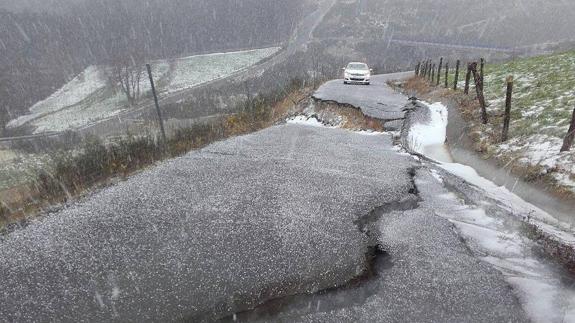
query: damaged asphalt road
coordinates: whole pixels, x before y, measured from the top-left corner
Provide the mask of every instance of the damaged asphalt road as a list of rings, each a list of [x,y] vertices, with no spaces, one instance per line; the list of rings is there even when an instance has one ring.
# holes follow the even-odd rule
[[[343,84],[343,80],[335,80],[327,82],[319,88],[313,96],[315,99],[323,101],[331,101],[343,104],[348,104],[360,109],[367,116],[383,120],[397,121],[385,125],[389,128],[397,128],[401,127],[401,123],[396,120],[401,119],[405,116],[403,110],[406,103],[406,98],[403,94],[398,93],[388,86],[387,82],[412,76],[413,72],[400,73],[380,75],[376,75],[372,76],[372,82],[370,86],[362,85],[347,85]]]
[[[500,273],[475,258],[448,221],[433,214],[442,204],[434,200],[434,194],[441,194],[442,185],[436,184],[422,185],[432,177],[411,155],[398,153],[390,134],[374,134],[286,123],[249,135],[222,141],[145,171],[12,233],[0,238],[0,320],[13,322],[28,321],[111,321],[119,322],[237,320],[241,321],[302,322],[470,322],[525,322],[522,309]],[[281,307],[261,306],[249,312],[263,302],[297,294]],[[376,98],[382,107],[395,105],[399,99],[395,94],[388,103],[385,96]]]
[[[448,198],[449,192],[432,174],[430,170],[422,167],[413,175],[417,185],[419,202],[415,205],[405,204],[401,207],[382,208],[375,224],[379,232],[378,241],[381,253],[374,265],[375,275],[368,280],[352,286],[327,291],[312,295],[301,295],[282,302],[276,302],[272,308],[263,308],[236,316],[237,321],[244,322],[484,322],[525,322],[529,321],[513,291],[498,270],[477,258],[462,240],[450,222],[436,215],[442,212],[452,213],[462,208],[461,204]]]
[[[365,269],[370,238],[359,230],[356,221],[378,207],[401,200],[410,195],[413,185],[409,170],[416,164],[411,158],[394,153],[389,135],[365,135],[342,130],[293,125],[281,125],[253,134],[217,143],[134,176],[126,181],[105,189],[62,211],[45,217],[27,227],[3,237],[0,243],[0,319],[8,321],[138,321],[211,320],[250,308],[265,300],[290,294],[309,293],[342,284],[362,274]]]

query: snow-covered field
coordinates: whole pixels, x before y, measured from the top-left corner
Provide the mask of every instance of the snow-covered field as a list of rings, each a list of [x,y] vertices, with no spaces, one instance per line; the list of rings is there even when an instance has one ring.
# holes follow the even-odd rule
[[[106,76],[107,67],[91,66],[46,99],[37,103],[30,108],[30,114],[11,121],[8,125],[9,128],[16,128],[26,125],[33,127],[35,133],[56,132],[70,130],[83,127],[119,115],[131,108],[124,94],[110,86]],[[278,52],[280,47],[273,47],[264,49],[191,56],[173,60],[163,60],[152,62],[154,78],[160,94],[170,94],[222,78],[226,77],[243,70]],[[147,76],[144,71],[140,83],[141,97],[146,97],[151,89]]]
[[[171,93],[187,89],[187,88],[217,79],[225,77],[242,70],[276,53],[281,48],[275,47],[262,49],[236,52],[211,54],[187,57],[173,61],[173,65],[174,71],[170,77],[169,84],[164,90]]]

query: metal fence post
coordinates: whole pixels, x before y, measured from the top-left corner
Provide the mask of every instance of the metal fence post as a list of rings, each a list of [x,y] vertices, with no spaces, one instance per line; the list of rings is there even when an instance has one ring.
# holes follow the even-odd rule
[[[154,101],[157,113],[162,136],[163,144],[164,148],[166,148],[167,144],[166,134],[163,121],[161,110],[159,104],[153,77],[151,66],[150,64],[146,64],[147,71],[148,73],[152,91],[154,99]]]

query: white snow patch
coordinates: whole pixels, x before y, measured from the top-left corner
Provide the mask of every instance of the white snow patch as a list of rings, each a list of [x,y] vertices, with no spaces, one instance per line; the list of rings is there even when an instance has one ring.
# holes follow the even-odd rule
[[[359,131],[354,131],[355,135],[356,134],[367,136],[377,136],[388,135],[387,133],[383,132],[374,131],[366,130],[361,130]]]
[[[418,153],[425,154],[425,147],[440,145],[444,145],[446,137],[446,133],[448,118],[448,112],[446,107],[440,103],[436,103],[432,104],[427,104],[431,113],[429,124],[415,124],[410,130],[407,139],[409,143],[410,149]]]
[[[452,192],[439,196],[446,201],[442,204],[448,207],[444,210],[436,212],[436,214],[449,220],[454,224],[461,235],[466,239],[477,254],[482,255],[481,259],[490,264],[500,271],[513,288],[531,320],[535,322],[570,322],[574,316],[575,302],[575,292],[572,287],[566,286],[556,274],[554,269],[548,266],[532,253],[533,243],[528,239],[524,238],[499,219],[487,214],[484,209],[466,206],[461,207],[458,198]]]
[[[282,48],[278,47],[267,48],[254,50],[212,54],[191,56],[172,61],[174,71],[166,90],[169,93],[180,91],[204,83],[223,78],[243,70],[276,53]]]
[[[443,183],[444,181],[440,174],[434,169],[432,169],[431,172],[432,176],[440,183]]]
[[[289,124],[293,124],[309,126],[316,127],[324,127],[329,128],[329,127],[320,122],[317,118],[313,117],[309,117],[304,115],[298,115],[298,116],[288,119],[287,122]]]
[[[413,126],[409,131],[407,144],[410,145],[409,149],[427,156],[427,157],[438,160],[439,166],[449,172],[484,190],[489,197],[511,210],[519,216],[528,217],[539,227],[547,233],[569,244],[575,245],[575,234],[573,233],[569,224],[562,222],[543,210],[527,202],[516,195],[503,186],[499,186],[487,179],[480,176],[474,168],[465,165],[451,162],[448,158],[447,161],[443,152],[437,149],[439,143],[444,147],[448,122],[447,118],[448,114],[447,109],[443,104],[439,103],[430,104],[422,102],[428,106],[431,114],[431,121],[426,124],[418,124]],[[548,148],[546,145],[544,149]]]
[[[106,86],[106,80],[100,68],[96,66],[90,66],[68,83],[54,93],[46,99],[37,103],[30,108],[30,114],[22,116],[8,123],[8,128],[15,128],[23,125],[35,119],[50,113],[55,112],[67,107],[75,105],[86,99],[95,92]]]

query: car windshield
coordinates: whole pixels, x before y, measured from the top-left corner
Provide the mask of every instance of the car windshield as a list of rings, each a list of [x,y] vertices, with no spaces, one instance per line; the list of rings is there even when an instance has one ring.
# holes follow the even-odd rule
[[[368,66],[366,64],[358,63],[350,63],[347,68],[347,69],[354,70],[368,70]]]

